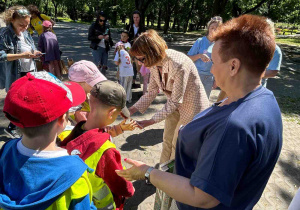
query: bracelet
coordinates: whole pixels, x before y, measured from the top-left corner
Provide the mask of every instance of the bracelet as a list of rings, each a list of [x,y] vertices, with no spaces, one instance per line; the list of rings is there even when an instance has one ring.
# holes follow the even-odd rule
[[[150,175],[151,171],[155,168],[153,167],[149,167],[145,174],[145,178],[146,184],[151,184],[150,179]]]

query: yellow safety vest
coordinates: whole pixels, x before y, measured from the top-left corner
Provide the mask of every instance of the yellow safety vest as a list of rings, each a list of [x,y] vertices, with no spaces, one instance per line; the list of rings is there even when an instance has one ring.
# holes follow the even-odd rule
[[[113,194],[111,192],[109,188],[102,178],[96,175],[95,173],[98,163],[100,160],[104,152],[108,149],[112,148],[116,148],[116,147],[113,143],[108,140],[100,147],[100,148],[89,157],[85,160],[85,162],[88,166],[94,170],[93,172],[88,174],[88,177],[93,189],[93,199],[95,206],[99,209],[104,210],[108,209],[106,210],[116,209],[116,206],[113,198]]]

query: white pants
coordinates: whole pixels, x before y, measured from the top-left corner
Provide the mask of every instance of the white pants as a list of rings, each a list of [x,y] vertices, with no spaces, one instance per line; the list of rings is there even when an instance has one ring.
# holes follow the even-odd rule
[[[120,83],[123,87],[125,89],[126,95],[126,100],[129,102],[131,102],[132,96],[132,85],[133,77],[131,76],[125,77],[121,77],[120,75]]]

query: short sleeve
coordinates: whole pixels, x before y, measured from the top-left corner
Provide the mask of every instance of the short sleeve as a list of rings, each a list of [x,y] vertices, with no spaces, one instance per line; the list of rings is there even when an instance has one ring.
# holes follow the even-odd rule
[[[227,206],[230,206],[235,191],[240,179],[244,173],[251,159],[252,152],[249,143],[251,141],[243,128],[238,125],[238,123],[227,122],[227,127],[217,127],[206,136],[200,151],[199,154],[195,170],[192,174],[190,184],[204,191],[217,199],[223,204]]]
[[[203,38],[199,38],[199,40],[198,38],[192,47],[189,51],[187,55],[191,56],[195,55],[199,53],[200,46],[202,39]]]
[[[45,20],[51,20],[51,18],[44,14],[41,14],[41,17]]]
[[[117,61],[118,63],[119,59],[119,52],[117,50],[115,57],[114,56],[114,61]]]
[[[276,47],[273,58],[272,59],[267,68],[267,70],[280,70],[281,63],[282,59],[282,53],[280,48],[276,45]]]

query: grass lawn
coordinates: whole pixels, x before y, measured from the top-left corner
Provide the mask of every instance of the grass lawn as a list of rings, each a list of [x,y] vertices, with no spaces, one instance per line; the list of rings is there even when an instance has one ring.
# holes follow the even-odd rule
[[[276,42],[283,44],[293,45],[300,46],[300,38],[276,38]]]

